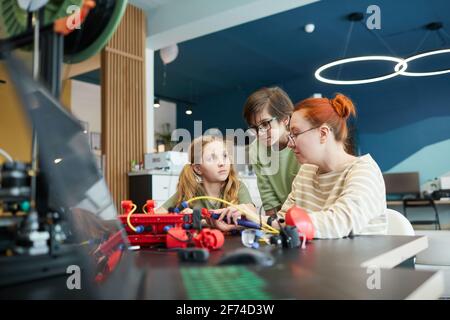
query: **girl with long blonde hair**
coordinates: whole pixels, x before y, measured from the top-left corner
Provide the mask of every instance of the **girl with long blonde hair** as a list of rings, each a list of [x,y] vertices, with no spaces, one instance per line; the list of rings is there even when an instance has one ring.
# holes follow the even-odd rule
[[[189,157],[190,163],[185,165],[180,175],[176,193],[170,198],[156,211],[157,213],[166,212],[169,208],[179,206],[181,202],[195,197],[204,196],[209,196],[222,199],[235,205],[241,205],[248,209],[254,209],[250,194],[245,184],[241,183],[238,178],[226,147],[226,143],[222,138],[215,136],[202,136],[195,139],[191,144],[189,150]],[[221,202],[207,199],[203,199],[191,203],[191,207],[202,207],[214,210],[221,213],[225,216],[237,210],[236,208],[228,207]],[[230,220],[228,224],[221,221],[210,221],[214,226],[219,228],[224,231],[235,229]]]

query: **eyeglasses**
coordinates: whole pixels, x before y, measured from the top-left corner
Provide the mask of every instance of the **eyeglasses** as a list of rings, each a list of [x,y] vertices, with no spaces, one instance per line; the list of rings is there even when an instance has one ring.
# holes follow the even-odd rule
[[[271,122],[278,119],[276,118],[278,117],[273,117],[270,119],[264,120],[259,124],[258,125],[249,127],[250,132],[255,135],[259,135],[267,132],[272,128],[271,126]]]
[[[300,135],[315,129],[320,128],[320,126],[316,126],[318,127],[314,127],[301,132],[295,134],[289,133],[288,135],[288,139],[291,143],[295,145],[295,141],[299,135]]]

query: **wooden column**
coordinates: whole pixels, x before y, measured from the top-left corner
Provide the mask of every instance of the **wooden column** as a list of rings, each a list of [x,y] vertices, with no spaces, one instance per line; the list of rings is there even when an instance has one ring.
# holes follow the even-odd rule
[[[146,36],[146,20],[143,11],[133,6],[129,5],[117,30],[102,52],[101,61],[102,115],[102,151],[105,156],[105,178],[110,189],[117,208],[120,213],[120,201],[128,198],[128,183],[127,174],[130,170],[131,160],[142,161],[144,156],[146,142],[145,137],[145,58]]]

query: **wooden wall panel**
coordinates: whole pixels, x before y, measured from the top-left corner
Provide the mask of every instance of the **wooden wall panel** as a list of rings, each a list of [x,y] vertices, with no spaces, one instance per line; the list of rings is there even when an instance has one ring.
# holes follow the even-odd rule
[[[143,161],[146,143],[145,138],[145,58],[146,36],[146,21],[144,12],[133,6],[129,5],[123,18],[115,34],[102,52],[101,70],[102,94],[102,151],[105,156],[105,178],[110,189],[117,208],[120,212],[120,201],[128,198],[128,183],[127,174],[130,170],[131,160]]]
[[[30,125],[27,117],[23,110],[22,106],[16,91],[12,84],[5,66],[1,60],[0,62],[0,79],[6,80],[6,84],[0,84],[0,147],[10,154],[13,159],[20,161],[27,162],[31,162],[31,134]],[[0,155],[0,165],[6,160]]]
[[[61,103],[69,112],[71,111],[72,101],[72,81],[71,79],[67,79],[62,81],[61,89],[62,89],[61,93],[61,97],[60,99]]]

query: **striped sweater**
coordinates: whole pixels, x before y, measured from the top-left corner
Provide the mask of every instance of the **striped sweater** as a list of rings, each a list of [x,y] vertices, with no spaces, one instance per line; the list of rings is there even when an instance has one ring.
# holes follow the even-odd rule
[[[317,174],[318,166],[307,164],[302,165],[292,185],[292,190],[278,214],[280,218],[284,218],[286,211],[295,204],[301,207],[307,211],[315,228],[315,238],[339,238],[354,234],[386,234],[387,224],[385,212],[386,208],[385,187],[381,171],[376,163],[369,154],[356,159],[347,165],[343,169],[322,174]]]

